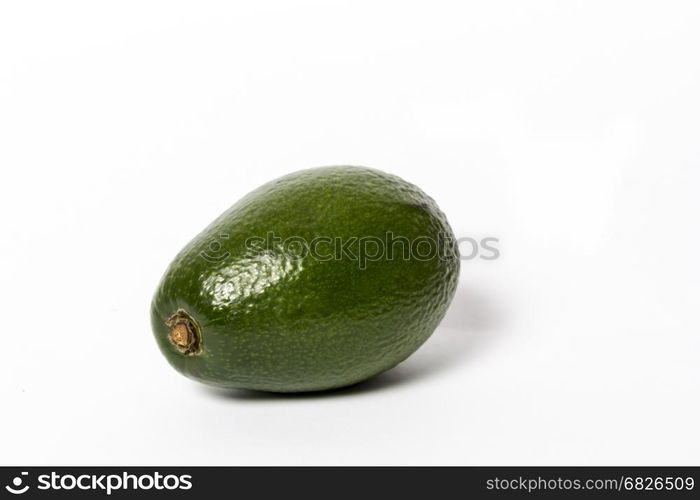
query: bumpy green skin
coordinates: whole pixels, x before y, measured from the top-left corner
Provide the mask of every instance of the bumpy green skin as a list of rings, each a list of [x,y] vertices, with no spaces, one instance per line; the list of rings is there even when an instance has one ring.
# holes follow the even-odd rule
[[[415,186],[395,176],[370,168],[342,166],[303,170],[272,181],[247,195],[213,222],[181,251],[167,270],[155,294],[151,309],[152,327],[160,349],[173,367],[188,377],[210,385],[278,392],[316,391],[351,385],[396,366],[424,343],[441,321],[455,292],[459,271],[459,260],[452,230],[434,201]],[[358,260],[348,256],[326,260],[291,252],[295,247],[255,239],[257,250],[245,241],[253,236],[265,239],[270,231],[283,239],[299,236],[309,242],[315,237],[348,238],[373,236],[385,240],[388,231],[413,241],[421,236],[444,242],[439,256],[403,259],[401,243],[395,245],[393,259],[386,255],[367,262],[364,270]],[[198,354],[184,354],[169,340],[169,329],[164,322],[182,308],[197,322],[202,339]],[[317,249],[324,257],[332,253],[331,244],[323,243]],[[360,244],[352,244],[349,249],[357,256]],[[422,244],[422,255],[429,253],[427,244]],[[368,253],[374,252],[377,245],[368,245]]]

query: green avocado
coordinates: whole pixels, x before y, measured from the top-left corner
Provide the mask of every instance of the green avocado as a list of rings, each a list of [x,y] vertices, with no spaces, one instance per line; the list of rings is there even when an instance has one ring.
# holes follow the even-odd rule
[[[434,201],[417,187],[393,175],[365,167],[339,166],[302,170],[272,181],[245,196],[210,224],[179,253],[167,269],[157,289],[151,307],[152,328],[160,350],[175,369],[187,377],[214,386],[277,392],[317,391],[351,385],[392,368],[413,353],[428,339],[443,317],[454,295],[460,270],[457,244],[446,218]]]

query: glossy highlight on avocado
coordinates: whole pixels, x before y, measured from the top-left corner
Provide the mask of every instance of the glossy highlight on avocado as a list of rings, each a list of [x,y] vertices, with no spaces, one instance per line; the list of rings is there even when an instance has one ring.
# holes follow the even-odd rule
[[[339,166],[302,170],[272,181],[245,196],[203,230],[173,260],[159,284],[151,305],[152,330],[161,351],[174,368],[187,377],[214,386],[277,392],[301,392],[325,390],[354,384],[391,368],[410,356],[428,339],[445,314],[457,286],[459,261],[455,238],[446,219],[433,200],[415,186],[393,175],[365,167]]]

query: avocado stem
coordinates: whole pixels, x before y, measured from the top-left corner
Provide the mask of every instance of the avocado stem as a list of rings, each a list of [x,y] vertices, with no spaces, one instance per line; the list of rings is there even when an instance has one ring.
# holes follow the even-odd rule
[[[180,353],[187,355],[192,355],[196,354],[200,351],[201,337],[200,331],[198,326],[192,317],[183,309],[178,309],[176,313],[167,319],[165,323],[170,329],[168,337],[172,344],[177,348]]]

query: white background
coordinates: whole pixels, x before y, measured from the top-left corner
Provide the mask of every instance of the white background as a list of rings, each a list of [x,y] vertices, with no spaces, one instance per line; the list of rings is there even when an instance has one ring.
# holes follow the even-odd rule
[[[0,12],[0,85],[1,247],[0,464],[698,464],[700,457],[700,271],[699,202],[700,172],[700,4],[696,2],[546,1],[475,2],[287,1],[253,2],[3,2]],[[212,390],[183,378],[166,364],[151,335],[148,315],[151,296],[166,265],[186,242],[241,196],[268,180],[301,168],[336,164],[361,164],[395,173],[418,185],[438,201],[459,236],[499,237],[500,260],[464,262],[459,290],[446,319],[426,345],[398,368],[350,390],[315,396],[281,396]]]

